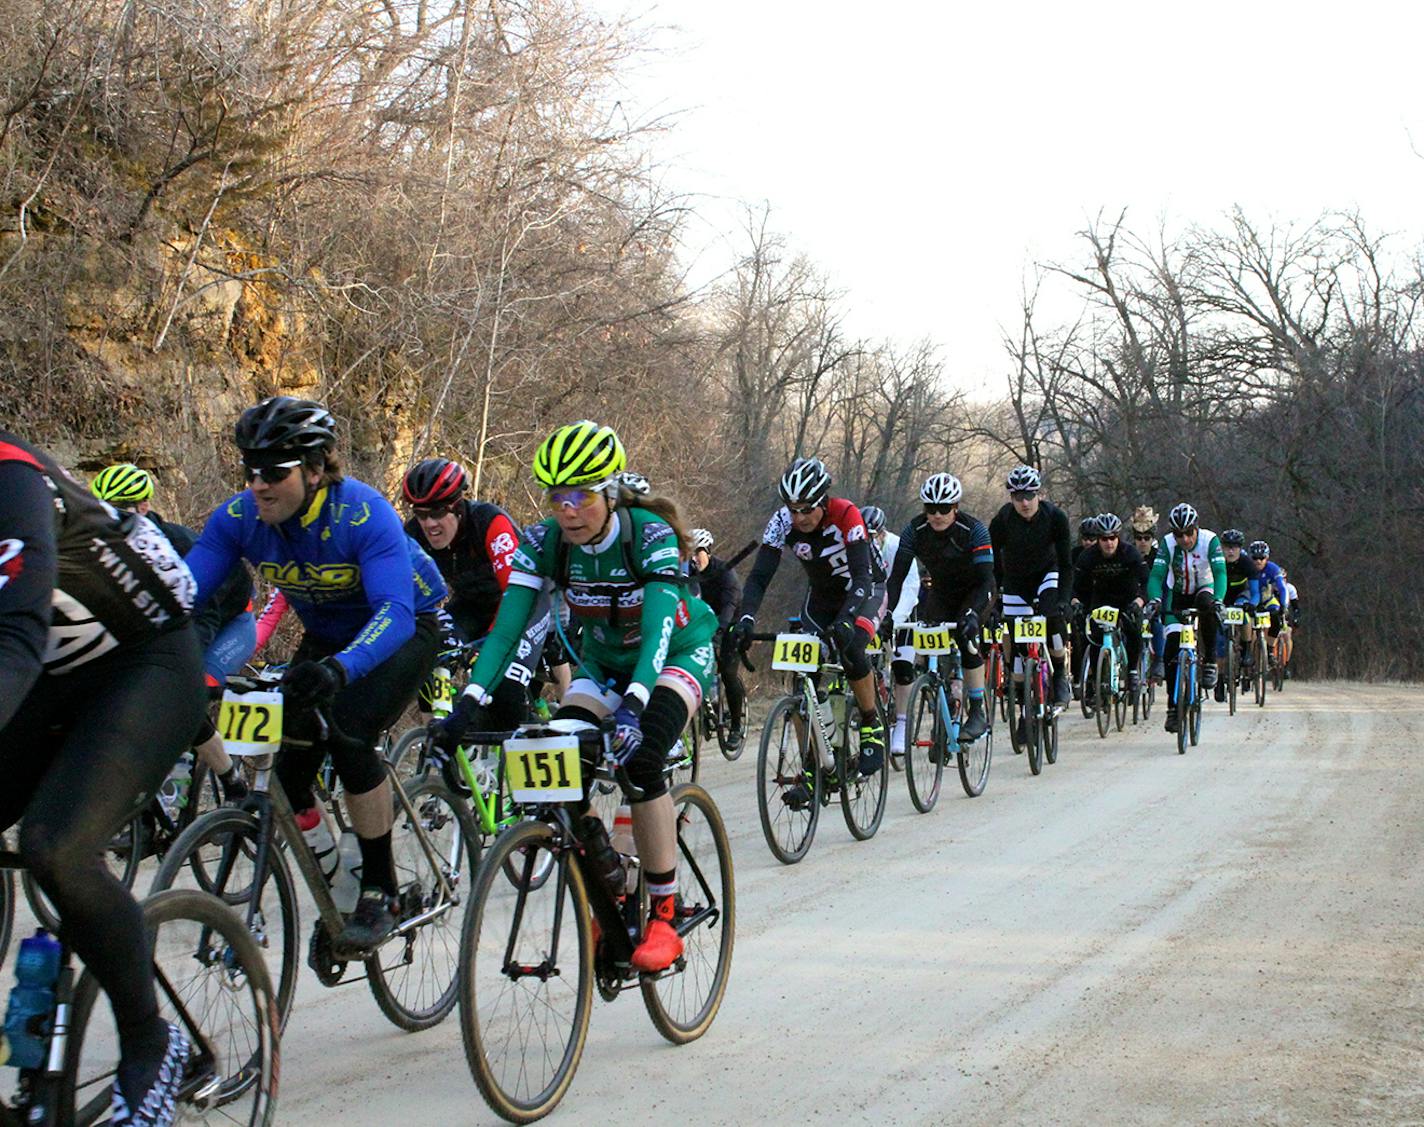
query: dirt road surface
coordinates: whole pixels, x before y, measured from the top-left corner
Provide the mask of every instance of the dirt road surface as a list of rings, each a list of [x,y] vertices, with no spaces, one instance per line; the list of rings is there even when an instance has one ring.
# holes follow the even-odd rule
[[[1075,712],[1064,717],[1061,760],[1036,779],[1000,740],[986,794],[970,801],[949,774],[943,799],[928,817],[914,814],[898,773],[878,837],[856,844],[832,806],[807,859],[793,868],[777,864],[763,842],[755,808],[754,744],[736,765],[714,757],[703,774],[732,831],[739,907],[733,975],[719,1019],[703,1041],[673,1049],[654,1032],[636,995],[595,1005],[591,1034],[571,1092],[550,1121],[636,1123],[1414,1123],[1424,1121],[1424,689],[1287,683],[1287,691],[1232,718],[1209,704],[1200,747],[1179,758],[1156,712],[1148,726],[1103,739]],[[468,1076],[455,1015],[433,1032],[403,1035],[383,1020],[363,986],[323,990],[304,967],[284,1048],[281,1121],[378,1127],[495,1122]]]

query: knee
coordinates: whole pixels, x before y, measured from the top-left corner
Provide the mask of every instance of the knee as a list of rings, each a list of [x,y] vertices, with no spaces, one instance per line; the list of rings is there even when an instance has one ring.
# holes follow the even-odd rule
[[[19,835],[19,848],[32,874],[46,892],[53,896],[53,890],[64,874],[71,874],[87,863],[99,866],[98,846],[79,835],[43,820],[30,818],[22,823]]]
[[[902,687],[911,685],[915,678],[915,668],[912,662],[898,659],[892,662],[892,674],[895,684]]]

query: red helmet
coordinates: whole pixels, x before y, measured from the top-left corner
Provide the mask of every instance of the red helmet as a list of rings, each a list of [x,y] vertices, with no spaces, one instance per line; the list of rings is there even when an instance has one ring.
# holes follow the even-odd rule
[[[419,507],[450,503],[459,499],[464,494],[467,478],[466,472],[460,464],[447,459],[435,458],[421,461],[409,470],[404,477],[402,490],[405,499],[410,505]]]

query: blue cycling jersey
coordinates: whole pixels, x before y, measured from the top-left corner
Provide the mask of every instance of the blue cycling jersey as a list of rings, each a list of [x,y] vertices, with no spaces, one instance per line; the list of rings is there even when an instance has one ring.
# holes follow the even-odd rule
[[[351,681],[362,677],[397,651],[414,633],[414,615],[435,609],[445,596],[446,587],[433,561],[407,536],[393,507],[378,491],[359,481],[347,479],[317,490],[305,511],[276,526],[261,522],[250,489],[232,497],[213,512],[186,561],[197,582],[199,602],[209,596],[243,557],[255,567],[260,577],[279,588],[301,620],[306,633],[334,647],[345,646],[335,654]]]
[[[1267,604],[1274,601],[1284,606],[1288,601],[1285,582],[1282,576],[1280,567],[1272,561],[1268,560],[1261,566],[1259,575],[1262,596]],[[1275,594],[1275,600],[1266,597],[1272,589]]]

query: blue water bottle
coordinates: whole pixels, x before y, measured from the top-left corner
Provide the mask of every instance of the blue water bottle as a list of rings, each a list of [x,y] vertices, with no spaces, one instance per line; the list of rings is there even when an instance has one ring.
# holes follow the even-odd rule
[[[41,1068],[44,1062],[55,1001],[55,988],[60,968],[61,944],[42,927],[20,944],[16,968],[16,984],[11,991],[4,1026],[10,1050],[9,1066],[25,1069]]]

